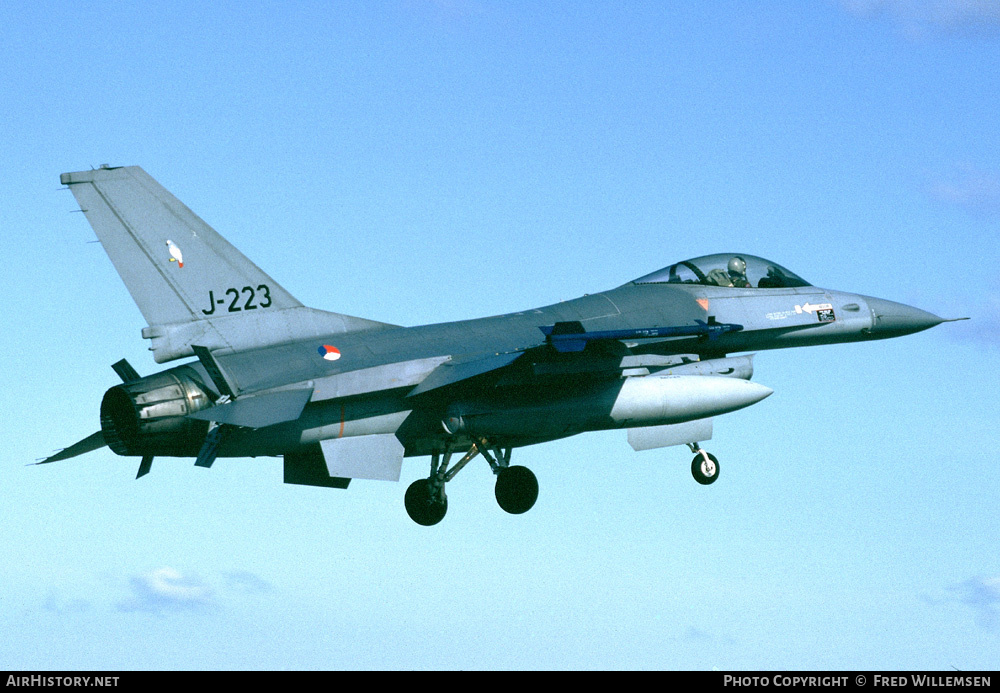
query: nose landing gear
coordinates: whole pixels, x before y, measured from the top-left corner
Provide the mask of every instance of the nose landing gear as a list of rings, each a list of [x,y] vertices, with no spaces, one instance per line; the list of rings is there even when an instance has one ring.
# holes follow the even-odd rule
[[[719,464],[717,458],[703,449],[696,443],[690,443],[689,446],[695,454],[691,467],[692,475],[697,482],[703,485],[708,485],[713,483],[718,479],[719,473]]]

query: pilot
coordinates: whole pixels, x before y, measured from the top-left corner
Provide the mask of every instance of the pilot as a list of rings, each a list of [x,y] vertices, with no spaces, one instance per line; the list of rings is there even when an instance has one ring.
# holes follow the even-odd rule
[[[727,269],[730,281],[732,286],[740,288],[748,288],[752,285],[748,281],[746,275],[746,263],[743,258],[736,256],[729,260]]]

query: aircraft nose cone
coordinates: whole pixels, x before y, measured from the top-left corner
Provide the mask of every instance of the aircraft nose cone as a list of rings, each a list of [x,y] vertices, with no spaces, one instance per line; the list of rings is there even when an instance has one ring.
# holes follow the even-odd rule
[[[901,336],[918,332],[940,324],[946,320],[933,314],[911,306],[882,299],[866,297],[866,301],[872,313],[873,323],[871,332],[876,338]]]

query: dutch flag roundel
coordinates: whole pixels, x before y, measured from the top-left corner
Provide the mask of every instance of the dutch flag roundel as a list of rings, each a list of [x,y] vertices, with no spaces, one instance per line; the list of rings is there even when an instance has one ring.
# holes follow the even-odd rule
[[[323,345],[318,348],[318,352],[325,360],[332,361],[338,360],[341,356],[341,352],[336,347],[329,345]]]

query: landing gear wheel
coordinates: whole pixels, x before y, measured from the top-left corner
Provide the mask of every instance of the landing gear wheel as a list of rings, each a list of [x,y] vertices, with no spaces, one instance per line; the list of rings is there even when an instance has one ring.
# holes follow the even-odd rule
[[[495,495],[498,503],[503,510],[511,514],[522,514],[531,509],[537,499],[539,489],[537,479],[529,469],[523,466],[512,466],[501,469],[498,474],[495,489]]]
[[[432,489],[429,479],[419,479],[410,485],[405,494],[404,501],[407,513],[415,523],[425,526],[431,526],[440,522],[445,516],[447,509],[447,499],[441,500],[432,496]]]
[[[708,485],[713,483],[719,478],[719,464],[717,458],[713,455],[707,452],[699,451],[693,459],[691,468],[692,474],[697,482],[704,485]]]

